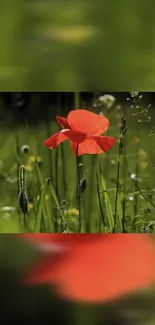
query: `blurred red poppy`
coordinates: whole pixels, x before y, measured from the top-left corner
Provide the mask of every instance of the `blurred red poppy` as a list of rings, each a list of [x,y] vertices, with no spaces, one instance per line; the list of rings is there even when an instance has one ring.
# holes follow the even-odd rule
[[[114,299],[123,295],[131,293],[137,290],[142,289],[155,283],[155,247],[154,243],[147,235],[135,234],[82,234],[30,234],[26,235],[16,235],[26,240],[40,249],[44,254],[39,257],[39,261],[27,272],[23,281],[30,284],[49,283],[55,285],[58,294],[63,298],[74,301],[95,302],[103,302]]]
[[[115,142],[115,138],[102,136],[100,135],[107,131],[109,124],[108,119],[103,116],[99,115],[83,109],[79,109],[70,112],[66,118],[58,116],[56,118],[57,122],[61,125],[63,129],[61,131],[54,134],[43,142],[50,149],[54,149],[62,142],[68,138],[71,142],[71,148],[76,155],[78,150],[78,156],[85,154],[85,153],[90,154],[98,154],[109,151],[113,146]]]

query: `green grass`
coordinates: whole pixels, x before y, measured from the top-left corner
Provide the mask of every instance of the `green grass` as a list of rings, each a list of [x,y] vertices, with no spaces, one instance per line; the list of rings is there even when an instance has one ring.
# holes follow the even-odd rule
[[[76,157],[71,151],[69,142],[67,140],[55,150],[48,150],[42,142],[51,134],[59,130],[59,126],[52,120],[49,125],[43,122],[37,127],[18,127],[18,137],[17,128],[13,130],[1,127],[0,134],[0,232],[79,232],[79,224],[77,192],[77,182]],[[124,153],[119,157],[119,145],[118,141],[109,153],[98,156],[82,155],[79,168],[80,182],[84,180],[85,186],[80,193],[80,202],[81,232],[154,232],[155,204],[155,153],[150,150],[155,150],[154,140],[155,136],[146,136],[154,122],[154,113],[150,112],[152,116],[151,122],[136,122],[139,117],[144,121],[145,115],[132,116],[136,109],[127,107],[127,125],[128,129],[125,135]],[[19,187],[17,175],[19,166],[25,166],[25,178],[26,194],[28,198],[28,214],[24,216],[18,205]],[[111,124],[107,134],[119,138],[120,132],[120,122],[124,107],[120,111],[115,107],[106,110],[105,115],[110,120]],[[25,144],[29,145],[30,149],[28,153],[23,153],[20,148]],[[14,211],[8,208],[7,212],[3,207],[14,207]],[[136,174],[137,178],[131,179],[130,174]],[[117,179],[118,167],[119,160],[119,180]],[[35,157],[39,157],[39,162],[35,162]]]

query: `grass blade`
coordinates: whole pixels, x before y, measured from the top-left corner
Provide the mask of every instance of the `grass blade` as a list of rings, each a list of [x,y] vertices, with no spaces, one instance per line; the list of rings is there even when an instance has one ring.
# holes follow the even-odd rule
[[[112,207],[110,202],[109,197],[107,193],[107,190],[103,175],[101,166],[100,161],[101,160],[97,160],[99,161],[99,165],[100,173],[101,181],[103,192],[105,206],[107,213],[108,223],[109,221],[110,232],[113,232],[114,226],[114,220],[113,216]]]

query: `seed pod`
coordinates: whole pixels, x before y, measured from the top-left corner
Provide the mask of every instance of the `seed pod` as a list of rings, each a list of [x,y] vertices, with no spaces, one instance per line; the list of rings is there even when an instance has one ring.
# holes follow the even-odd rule
[[[28,199],[26,193],[26,185],[25,170],[24,166],[21,166],[19,172],[19,189],[20,187],[18,199],[19,205],[24,215],[28,213]]]
[[[82,194],[85,190],[87,186],[86,178],[83,178],[80,182],[80,190]]]
[[[22,189],[19,194],[19,199],[18,197],[19,203],[19,205],[23,213],[23,214],[27,214],[28,212],[28,200],[26,195],[24,191]]]

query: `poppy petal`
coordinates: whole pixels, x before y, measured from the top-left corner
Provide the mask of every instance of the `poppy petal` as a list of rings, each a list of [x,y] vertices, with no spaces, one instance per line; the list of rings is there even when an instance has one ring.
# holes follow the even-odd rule
[[[99,154],[103,152],[103,151],[100,147],[96,142],[94,139],[89,139],[91,140],[86,140],[83,142],[79,144],[78,145],[78,156],[80,156],[84,154]],[[71,141],[71,146],[72,150],[76,156],[77,153],[77,144],[75,142]]]
[[[64,129],[61,131],[56,133],[44,141],[45,147],[46,145],[49,149],[53,149],[57,148],[58,145],[65,140],[69,139],[70,140],[74,141],[78,143],[83,142],[86,137],[86,135],[82,133],[75,131],[73,131],[69,129]]]
[[[86,110],[80,109],[72,111],[68,114],[67,121],[70,126],[70,127],[72,130],[76,130],[80,132],[83,132],[87,134],[87,136],[95,135],[99,135],[106,132],[108,128],[109,124],[109,123],[108,119],[103,116],[96,114]]]
[[[56,116],[56,118],[57,122],[61,125],[63,129],[70,129],[70,127],[68,123],[67,122],[67,118],[64,118],[60,116]]]
[[[70,258],[64,260],[63,264],[58,266],[55,281],[60,296],[70,300],[93,302],[102,302],[115,299],[116,298],[145,288],[155,283],[155,248],[154,243],[151,242],[147,236],[128,234],[130,235],[109,235],[108,239],[104,241],[104,236],[99,242],[83,246],[83,249],[77,248]]]
[[[114,145],[116,140],[114,137],[96,136],[93,136],[95,137],[92,137],[96,142],[102,150],[102,152],[106,152],[110,150]]]
[[[49,149],[53,149],[57,148],[57,147],[59,144],[67,139],[68,139],[66,135],[64,133],[58,132],[54,134],[44,141],[44,145],[48,147]]]
[[[83,142],[79,144],[78,145],[78,156],[80,156],[84,154],[101,154],[101,153],[109,151],[114,145],[115,141],[115,138],[111,137],[97,136],[93,136],[92,138]],[[71,142],[71,147],[74,154],[77,154],[77,145],[75,142]]]

